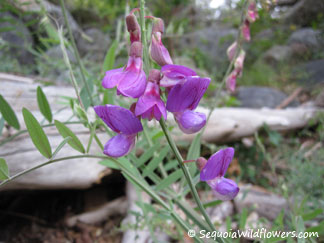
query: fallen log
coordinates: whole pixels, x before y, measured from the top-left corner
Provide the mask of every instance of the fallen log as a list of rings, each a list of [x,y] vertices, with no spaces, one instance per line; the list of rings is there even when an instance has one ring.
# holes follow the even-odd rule
[[[273,130],[280,131],[287,131],[304,127],[319,109],[315,107],[309,108],[303,107],[278,110],[274,109],[221,108],[214,110],[204,133],[202,139],[209,142],[218,143],[223,143],[235,141],[252,135],[266,124]],[[76,188],[86,188],[99,181],[103,174],[109,173],[108,169],[98,164],[98,159],[83,159],[64,161],[46,166],[31,173],[23,176],[5,186],[0,188],[0,190],[19,189],[45,189]],[[20,129],[25,129],[23,119],[21,113],[22,108],[25,107],[31,111],[40,122],[43,118],[38,109],[36,97],[36,90],[38,85],[33,79],[0,73],[0,92],[10,104],[16,112],[22,128]],[[0,147],[0,157],[4,157],[9,166],[11,176],[46,161],[35,148],[26,132],[8,143]],[[54,119],[65,121],[72,115],[72,111],[68,108],[57,113],[64,105],[60,104],[61,96],[66,96],[75,97],[74,90],[71,86],[44,86],[43,90],[46,95],[54,114]],[[81,124],[74,124],[69,126],[71,130],[75,132],[83,144],[87,144],[90,135],[88,130]],[[53,148],[54,150],[63,139],[59,134],[54,126],[44,129]],[[187,135],[183,134],[177,127],[170,112],[167,120],[176,127],[172,132],[172,134],[176,140],[185,140],[190,142],[194,138],[195,134]],[[68,146],[65,146],[59,153],[60,157],[73,155],[78,153]],[[16,133],[12,128],[0,136],[0,143],[10,135]],[[97,135],[104,144],[109,138],[107,134],[98,132]],[[101,149],[94,143],[91,150],[92,153],[102,153]],[[208,114],[209,110],[202,107],[198,107],[197,111]],[[155,127],[159,125],[153,121],[150,124]],[[93,109],[88,110],[93,114]]]

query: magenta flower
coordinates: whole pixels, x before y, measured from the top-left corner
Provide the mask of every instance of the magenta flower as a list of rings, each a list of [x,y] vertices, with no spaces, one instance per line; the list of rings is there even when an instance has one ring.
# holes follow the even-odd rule
[[[158,65],[163,66],[169,64],[173,64],[173,62],[168,51],[165,47],[162,42],[162,35],[164,32],[164,25],[163,20],[159,18],[156,18],[152,21],[154,21],[152,31],[151,42],[150,49],[150,53],[152,58]]]
[[[95,106],[94,109],[97,114],[107,125],[111,129],[118,134],[110,139],[104,146],[104,154],[105,154],[111,157],[119,157],[127,155],[134,147],[137,133],[143,130],[140,120],[129,110],[125,108],[113,105],[106,105],[104,106]]]
[[[161,100],[160,95],[160,89],[158,83],[160,79],[160,71],[155,69],[151,69],[149,74],[148,81],[145,92],[144,93],[139,99],[136,105],[135,112],[135,116],[140,116],[145,119],[151,120],[154,118],[159,121],[162,115],[166,121],[167,117],[167,114],[164,102]]]
[[[246,19],[244,22],[243,26],[242,27],[242,34],[244,38],[246,41],[250,41],[251,38],[250,33],[250,22]]]
[[[172,65],[166,65],[161,68],[161,72],[163,76],[161,80],[160,81],[160,86],[162,87],[166,87],[170,88],[174,86],[179,83],[182,84],[185,82],[187,77],[190,76],[197,76],[196,72],[189,68],[184,66],[178,65],[174,65],[170,64]]]
[[[254,1],[250,1],[250,3],[248,7],[247,16],[247,18],[251,24],[252,23],[255,22],[258,17],[258,15],[256,7],[256,3]]]
[[[227,51],[227,55],[230,61],[232,61],[233,57],[234,58],[236,51],[237,47],[237,43],[236,41],[229,47],[228,47]]]
[[[131,44],[129,59],[126,67],[124,68],[114,69],[106,72],[105,76],[102,82],[102,87],[109,89],[117,87],[117,94],[121,94],[127,97],[138,98],[144,93],[146,85],[146,76],[143,70],[142,53],[142,44],[139,42],[135,42]]]
[[[133,14],[134,12],[140,10],[136,8],[134,8],[126,18],[126,23],[127,29],[130,35],[130,39],[131,43],[138,41],[140,42],[141,40],[141,31],[140,26],[138,23],[136,16]]]
[[[234,154],[234,149],[230,147],[229,148],[223,149],[217,152],[210,157],[207,161],[202,158],[197,160],[198,168],[200,167],[201,170],[200,175],[200,181],[206,181],[207,183],[212,189],[217,199],[222,200],[231,200],[239,193],[239,188],[237,184],[232,180],[224,178],[226,171],[233,158]]]
[[[227,89],[231,92],[234,92],[236,87],[237,71],[234,69],[229,75],[226,80],[226,85]]]
[[[211,80],[208,78],[203,78],[196,76],[189,76],[184,84],[179,83],[172,88],[168,96],[166,108],[169,111],[174,113],[175,119],[178,124],[180,129],[185,133],[189,134],[197,132],[206,124],[206,117],[204,113],[194,112],[207,88]]]

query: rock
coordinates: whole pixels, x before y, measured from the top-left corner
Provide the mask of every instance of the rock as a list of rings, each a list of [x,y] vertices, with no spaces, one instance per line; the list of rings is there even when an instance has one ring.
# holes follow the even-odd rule
[[[290,46],[274,45],[276,46],[274,46],[264,53],[263,58],[266,63],[274,65],[277,65],[287,60],[291,57],[292,53],[292,50]]]
[[[8,19],[8,21],[4,21],[0,22],[0,29],[4,29],[0,33],[0,39],[4,40],[9,47],[7,51],[0,50],[0,55],[9,55],[13,58],[17,59],[20,64],[33,64],[34,60],[33,55],[27,50],[33,46],[33,41],[32,36],[27,28],[21,20],[6,12],[0,12],[0,19]]]
[[[320,85],[324,84],[324,59],[320,59],[318,60],[310,61],[303,64],[297,66],[293,72],[295,77],[299,82],[304,84],[307,87],[316,85]]]
[[[225,201],[220,204],[214,207],[207,208],[207,212],[210,217],[212,222],[215,223],[222,225],[225,221],[227,217],[231,216],[234,212],[234,208],[233,204],[229,201]]]
[[[285,12],[284,21],[303,26],[309,25],[313,22],[315,18],[324,12],[324,1],[318,0],[300,0]]]
[[[48,49],[45,54],[46,54],[49,58],[57,60],[62,60],[63,62],[63,53],[60,46],[58,45],[56,46],[54,46]],[[71,63],[77,63],[76,58],[74,54],[71,50],[67,49],[66,48],[67,55]]]
[[[237,89],[237,93],[236,95],[238,99],[241,103],[241,107],[258,108],[266,107],[273,108],[277,107],[282,101],[288,97],[286,94],[276,89],[267,87],[256,86],[252,86],[246,87],[242,86]],[[288,107],[295,107],[299,105],[299,102],[295,100],[288,105]]]
[[[302,44],[311,49],[320,49],[323,45],[323,40],[321,40],[321,32],[319,31],[314,30],[311,28],[302,28],[292,33],[288,40],[288,44],[292,45],[293,44]]]
[[[320,107],[324,107],[324,90],[322,90],[322,91],[317,97],[315,101],[315,105],[319,106]]]
[[[237,33],[237,29],[228,28],[214,24],[214,25],[195,32],[181,41],[181,47],[184,50],[189,48],[191,49],[195,49],[199,48],[199,52],[200,51],[205,55],[206,55],[211,62],[210,65],[211,68],[216,66],[221,67],[224,63],[228,63],[226,52],[227,48],[232,44],[236,37]]]
[[[101,62],[103,61],[110,44],[110,39],[108,35],[103,33],[101,30],[95,28],[91,28],[84,31],[84,32],[91,40],[82,37],[77,40],[77,45],[80,52],[80,55],[85,56],[86,56],[91,60],[97,62]]]
[[[38,0],[17,0],[16,3],[16,7],[20,9],[25,12],[38,14],[42,12],[42,7],[43,7],[44,7],[46,11],[51,17],[51,18],[55,18],[56,21],[59,26],[65,26],[66,28],[64,21],[64,16],[60,6],[54,4],[46,0],[41,1],[42,6],[41,8],[41,6]],[[73,35],[75,39],[78,39],[82,31],[78,24],[74,19],[73,17],[67,9],[67,18],[71,28]],[[57,26],[55,22],[53,26]]]
[[[277,218],[277,217],[282,210],[288,210],[288,204],[287,200],[282,197],[265,190],[265,189],[256,186],[248,185],[240,186],[240,192],[234,200],[234,204],[237,211],[241,213],[244,208],[251,209],[249,210],[254,211],[259,215],[268,219],[272,221]]]

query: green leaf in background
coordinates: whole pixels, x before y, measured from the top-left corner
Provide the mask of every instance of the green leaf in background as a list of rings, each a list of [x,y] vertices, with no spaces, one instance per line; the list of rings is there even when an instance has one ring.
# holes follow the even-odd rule
[[[118,45],[118,43],[115,39],[106,54],[102,68],[102,72],[104,72],[113,68],[114,67],[115,59],[115,55],[116,49]]]
[[[239,223],[239,229],[244,230],[245,228],[246,223],[248,214],[248,212],[247,208],[243,208],[243,209],[240,216]]]
[[[305,214],[302,215],[303,220],[306,221],[311,220],[315,218],[319,215],[323,213],[323,209],[319,208],[317,209],[316,209],[313,211],[309,213]]]
[[[107,167],[112,169],[121,170],[121,169],[116,163],[109,159],[106,159],[99,162],[99,164],[100,164]]]
[[[1,112],[3,117],[8,123],[11,126],[18,130],[20,129],[20,126],[17,118],[13,110],[9,104],[7,102],[1,94],[0,96],[0,112]]]
[[[0,120],[0,135],[1,137],[4,126],[5,121],[3,117],[1,117]]]
[[[142,154],[140,158],[135,162],[135,166],[138,167],[142,166],[143,164],[151,158],[153,157],[154,153],[161,145],[158,143],[157,143],[150,148]]]
[[[50,122],[52,122],[52,112],[50,106],[46,97],[43,91],[39,85],[37,88],[37,98],[38,106],[40,110],[40,111],[46,119]]]
[[[195,137],[190,146],[189,149],[186,159],[188,160],[192,160],[196,159],[200,156],[201,140],[201,133],[198,133]],[[196,167],[195,163],[190,163],[187,165],[189,168],[190,173],[193,177],[194,176],[196,171],[197,171],[197,167]]]
[[[33,116],[31,112],[25,108],[24,107],[22,111],[24,119],[24,120],[29,134],[35,146],[43,156],[47,158],[51,158],[52,154],[52,152],[50,144],[48,139],[41,126],[34,116]]]
[[[4,180],[9,178],[9,173],[8,166],[5,160],[6,159],[0,158],[0,180]]]
[[[70,137],[72,138],[68,141],[68,143],[69,145],[76,150],[82,153],[85,153],[85,151],[84,147],[76,135],[64,124],[56,120],[54,122],[57,129],[62,136],[63,138]]]
[[[170,150],[170,148],[169,146],[165,146],[161,151],[158,156],[154,157],[145,168],[143,171],[143,177],[145,177],[147,176],[157,168],[160,163],[162,163],[163,159],[166,157]]]
[[[181,169],[177,170],[172,173],[165,179],[159,184],[157,185],[156,190],[162,190],[170,185],[175,182],[182,177],[183,174],[181,170],[179,170]]]
[[[296,229],[298,233],[303,232],[305,232],[305,228],[303,218],[300,216],[298,216],[296,220]],[[303,243],[305,242],[305,238],[298,238],[297,241],[299,243]]]

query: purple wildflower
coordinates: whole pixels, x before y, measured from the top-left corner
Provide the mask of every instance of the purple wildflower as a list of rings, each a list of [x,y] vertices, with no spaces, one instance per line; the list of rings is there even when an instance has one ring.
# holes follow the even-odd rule
[[[189,76],[184,84],[179,83],[172,88],[168,96],[167,104],[166,106],[167,110],[174,113],[175,119],[179,126],[181,130],[185,133],[189,134],[197,132],[206,124],[206,116],[202,113],[194,112],[207,88],[211,80],[208,78],[203,78],[196,76]]]
[[[161,68],[161,72],[163,76],[161,80],[160,81],[160,86],[162,87],[166,87],[170,88],[174,86],[179,83],[182,84],[185,82],[187,77],[190,76],[197,76],[196,72],[189,68],[184,66],[178,65],[165,65]]]
[[[160,79],[160,71],[155,69],[151,69],[149,74],[148,81],[145,92],[144,93],[139,99],[136,105],[135,111],[135,115],[150,120],[152,120],[154,116],[154,118],[159,121],[161,118],[162,115],[166,121],[167,115],[167,114],[164,102],[161,100],[160,95],[160,89],[158,83]]]
[[[164,32],[164,24],[162,19],[158,18],[154,18],[153,23],[152,34],[151,38],[150,53],[152,58],[158,65],[163,66],[169,64],[173,64],[173,62],[168,51],[165,47],[162,42],[162,35]]]
[[[94,106],[95,111],[100,118],[106,123],[108,127],[118,134],[110,139],[104,146],[104,154],[105,154],[111,157],[120,157],[128,154],[132,150],[134,146],[137,133],[143,130],[140,120],[129,110],[125,108],[113,105],[107,105],[103,106]]]
[[[144,93],[146,85],[146,76],[143,70],[142,51],[142,44],[139,42],[133,42],[130,49],[129,59],[126,67],[124,68],[114,69],[106,72],[105,76],[102,82],[102,86],[108,89],[113,88],[117,85],[117,94],[121,94],[127,97],[138,98]]]
[[[197,161],[198,168],[201,170],[200,175],[200,181],[206,181],[207,183],[212,189],[217,199],[222,200],[231,200],[239,193],[239,188],[237,184],[232,180],[224,178],[226,171],[233,158],[234,154],[234,149],[230,147],[229,148],[223,149],[217,152],[210,157],[207,162],[204,158],[199,158]]]
[[[243,26],[242,27],[242,34],[244,38],[246,41],[250,41],[251,40],[250,31],[250,22],[246,19],[244,22]]]

